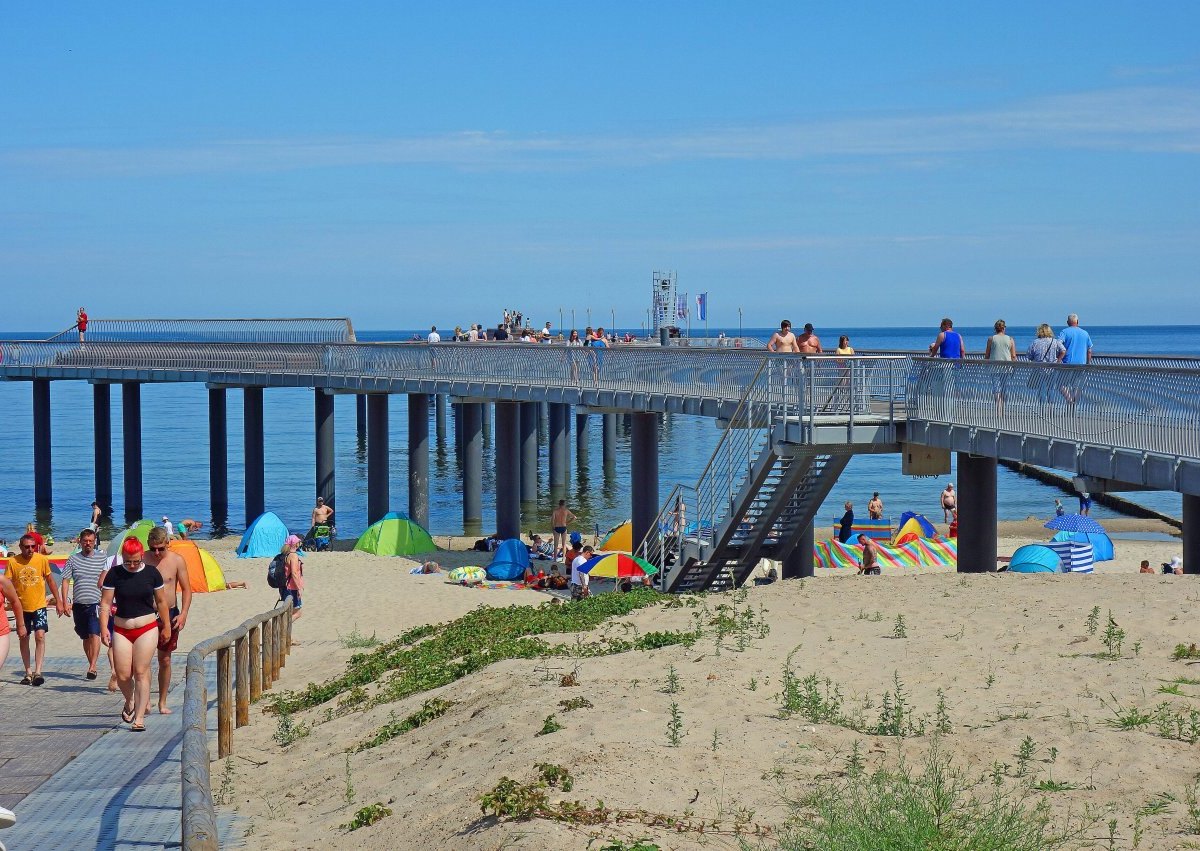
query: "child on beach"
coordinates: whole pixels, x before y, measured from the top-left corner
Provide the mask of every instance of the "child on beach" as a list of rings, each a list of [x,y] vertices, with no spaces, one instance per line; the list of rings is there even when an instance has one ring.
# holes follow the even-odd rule
[[[1140,566],[1139,573],[1146,574],[1154,574],[1154,570],[1151,568],[1149,560],[1142,560]]]

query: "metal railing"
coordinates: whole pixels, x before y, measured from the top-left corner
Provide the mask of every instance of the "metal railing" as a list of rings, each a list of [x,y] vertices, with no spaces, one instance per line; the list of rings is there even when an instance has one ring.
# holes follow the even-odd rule
[[[1152,452],[1179,457],[1200,458],[1200,369],[1172,369],[1141,366],[1086,366],[1019,362],[956,361],[915,358],[907,392],[908,419],[976,427],[1141,452]]]
[[[286,343],[315,343],[354,342],[356,338],[349,318],[281,318],[277,319],[90,319],[85,336],[87,342],[118,341],[160,341]],[[78,330],[73,326],[48,339],[52,341],[78,339]]]
[[[181,756],[182,804],[181,840],[184,851],[215,851],[219,847],[215,808],[212,796],[207,728],[208,697],[205,658],[213,652],[217,654],[217,675],[218,759],[233,753],[233,729],[250,723],[249,706],[278,679],[291,647],[292,602],[289,598],[285,604],[251,618],[232,630],[198,644],[187,654]]]

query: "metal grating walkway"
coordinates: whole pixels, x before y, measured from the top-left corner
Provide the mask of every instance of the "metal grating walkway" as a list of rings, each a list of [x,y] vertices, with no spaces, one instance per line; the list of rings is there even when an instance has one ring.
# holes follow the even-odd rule
[[[174,665],[175,679],[168,700],[173,716],[147,715],[147,731],[136,735],[120,722],[121,697],[106,692],[106,663],[101,662],[102,677],[93,683],[82,678],[87,666],[82,657],[46,659],[47,685],[40,688],[13,685],[21,675],[19,659],[7,666],[0,688],[0,700],[9,723],[4,724],[5,758],[0,758],[0,800],[17,811],[17,824],[0,835],[10,851],[65,849],[116,849],[144,851],[180,847],[181,788],[180,769],[182,656]],[[241,847],[241,835],[233,816],[218,816],[221,847]],[[209,659],[210,734],[215,740],[215,659]],[[27,733],[15,749],[8,733],[16,721]]]

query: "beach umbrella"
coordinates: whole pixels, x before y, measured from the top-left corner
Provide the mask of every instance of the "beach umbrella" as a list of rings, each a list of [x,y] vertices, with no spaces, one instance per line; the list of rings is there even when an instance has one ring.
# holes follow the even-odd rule
[[[1045,528],[1071,532],[1104,533],[1105,529],[1099,523],[1087,516],[1078,514],[1064,514],[1055,517],[1044,524]]]
[[[579,567],[579,571],[593,577],[600,577],[617,579],[622,578],[636,578],[657,573],[658,568],[643,559],[627,555],[623,553],[610,553],[596,556],[589,560]]]

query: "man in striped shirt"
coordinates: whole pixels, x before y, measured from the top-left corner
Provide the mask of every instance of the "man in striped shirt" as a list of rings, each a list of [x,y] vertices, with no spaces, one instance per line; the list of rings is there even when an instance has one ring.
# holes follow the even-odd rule
[[[80,550],[69,557],[62,574],[62,585],[66,592],[67,603],[71,605],[75,631],[83,643],[83,648],[89,664],[86,678],[94,681],[97,677],[96,667],[101,645],[100,635],[99,606],[101,595],[99,580],[107,565],[107,555],[97,548],[97,535],[90,527],[81,531],[79,538]]]

